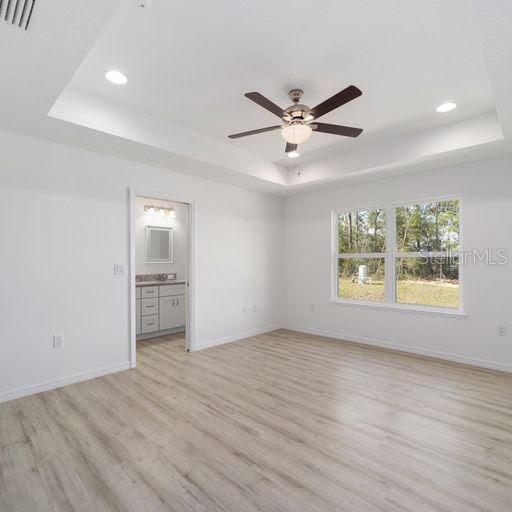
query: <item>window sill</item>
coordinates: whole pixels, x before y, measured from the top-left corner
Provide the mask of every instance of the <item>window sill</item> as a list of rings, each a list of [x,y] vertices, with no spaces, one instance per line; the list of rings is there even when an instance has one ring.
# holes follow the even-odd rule
[[[343,299],[335,298],[337,299],[330,299],[331,303],[344,306],[354,306],[378,309],[392,310],[410,313],[428,314],[438,316],[456,317],[463,318],[468,316],[464,311],[458,309],[439,308],[433,307],[400,304],[380,303],[374,302]]]

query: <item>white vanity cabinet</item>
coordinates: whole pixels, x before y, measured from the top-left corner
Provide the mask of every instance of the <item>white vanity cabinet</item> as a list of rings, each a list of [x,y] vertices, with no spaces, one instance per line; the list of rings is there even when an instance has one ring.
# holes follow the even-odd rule
[[[186,324],[186,282],[170,283],[136,287],[136,334],[142,338],[149,337],[150,333],[156,333],[152,336],[158,336],[160,331],[164,331],[175,329],[184,328]]]
[[[160,297],[159,309],[160,325],[160,329],[170,329],[184,326],[186,322],[186,295],[174,295],[172,296]]]

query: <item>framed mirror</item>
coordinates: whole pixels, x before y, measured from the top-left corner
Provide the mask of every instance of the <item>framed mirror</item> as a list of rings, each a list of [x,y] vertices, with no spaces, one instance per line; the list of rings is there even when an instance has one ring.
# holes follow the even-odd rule
[[[146,226],[146,263],[173,263],[173,228],[168,227]]]

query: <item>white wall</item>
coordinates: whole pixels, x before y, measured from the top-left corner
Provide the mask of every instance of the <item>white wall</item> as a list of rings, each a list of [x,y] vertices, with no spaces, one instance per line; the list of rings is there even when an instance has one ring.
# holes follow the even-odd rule
[[[239,337],[278,325],[281,316],[282,206],[279,198],[33,138],[0,130],[0,267],[1,271],[0,292],[0,400],[39,389],[42,384],[53,385],[127,366],[129,358],[129,295],[128,276],[113,276],[113,263],[128,264],[128,186],[193,199],[196,205],[195,257],[196,269],[196,339],[199,346],[220,340]],[[63,334],[65,346],[61,349],[52,349],[52,334]],[[243,305],[249,306],[248,314],[243,313]]]
[[[460,166],[319,191],[282,199],[275,197],[0,130],[0,320],[0,400],[129,366],[128,276],[113,276],[113,263],[128,263],[128,186],[188,198],[196,202],[196,334],[199,347],[236,338],[284,324],[295,328],[368,342],[383,343],[413,351],[446,354],[451,357],[512,369],[512,336],[496,337],[496,325],[510,325],[512,277],[511,266],[468,265],[464,270],[464,301],[467,318],[451,318],[415,313],[336,305],[329,302],[331,242],[330,214],[333,209],[399,202],[448,194],[463,195],[464,248],[512,248],[512,157],[504,157]],[[52,334],[64,334],[64,349],[52,349]]]
[[[476,361],[512,370],[512,263],[505,266],[489,266],[482,263],[466,265],[463,270],[463,298],[467,318],[455,318],[408,312],[364,308],[360,306],[329,303],[331,279],[331,210],[394,203],[450,194],[461,194],[463,199],[463,233],[465,250],[476,248],[507,249],[512,258],[512,157],[508,156],[449,168],[350,185],[339,185],[328,190],[313,192],[287,198],[284,204],[284,323],[290,327],[354,340],[385,344],[398,348],[430,354],[440,354],[460,360]],[[502,337],[496,336],[497,325],[508,325],[510,336]],[[311,304],[315,305],[315,311],[311,312]]]
[[[141,197],[135,197],[135,252],[136,274],[177,273],[177,279],[186,279],[187,266],[188,238],[187,220],[188,206],[184,204]],[[173,263],[147,263],[146,252],[146,226],[169,227],[173,229]],[[156,207],[173,208],[175,213],[175,218],[162,217],[157,214],[153,215],[149,214],[144,211],[144,207],[147,203]]]

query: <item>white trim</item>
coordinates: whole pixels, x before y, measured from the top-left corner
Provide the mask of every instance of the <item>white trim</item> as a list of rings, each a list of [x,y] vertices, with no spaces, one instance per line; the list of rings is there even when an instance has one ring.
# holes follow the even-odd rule
[[[72,384],[85,381],[125,370],[130,369],[130,361],[125,361],[125,362],[89,371],[83,372],[69,376],[15,389],[0,393],[0,402],[3,402],[38,393],[58,388]]]
[[[384,301],[380,302],[374,301],[360,301],[353,299],[347,299],[335,298],[328,301],[334,304],[374,308],[381,309],[388,309],[407,312],[423,313],[437,315],[455,317],[466,317],[467,315],[464,311],[459,308],[450,308],[434,307],[419,305],[400,303],[388,303]]]
[[[136,274],[135,255],[135,198],[136,196],[133,189],[129,186],[128,190],[129,212],[128,226],[129,246],[128,250],[129,264],[128,294],[129,298],[129,321],[130,353],[130,368],[136,368],[136,299],[135,278]]]
[[[331,238],[331,298],[335,298],[339,296],[339,259],[336,255],[338,254],[339,248],[339,226],[338,228],[339,217],[337,213],[333,211],[331,214],[331,227],[332,231]]]
[[[306,334],[316,335],[331,338],[334,340],[340,340],[388,349],[406,353],[410,353],[447,361],[488,369],[512,373],[512,364],[508,363],[502,363],[450,353],[428,349],[423,347],[416,347],[364,337],[342,334],[334,332],[289,325],[282,328]]]
[[[136,368],[136,325],[135,278],[136,274],[135,259],[135,197],[142,197],[185,204],[188,208],[188,241],[189,245],[187,267],[187,280],[186,336],[186,347],[188,351],[195,351],[195,325],[196,319],[195,296],[195,202],[191,199],[165,192],[144,189],[130,186],[128,190],[129,212],[129,266],[130,270],[129,283],[129,304],[130,360],[131,368]]]
[[[187,322],[186,327],[186,349],[191,352],[196,350],[196,299],[196,260],[195,243],[196,221],[196,205],[195,201],[188,201],[188,230],[188,250],[187,273],[188,277],[187,296],[186,318]]]
[[[244,340],[259,335],[274,331],[282,328],[281,324],[258,329],[256,329],[248,332],[225,337],[216,339],[202,343],[197,344],[195,348],[196,351],[202,350],[221,345],[233,342]]]

